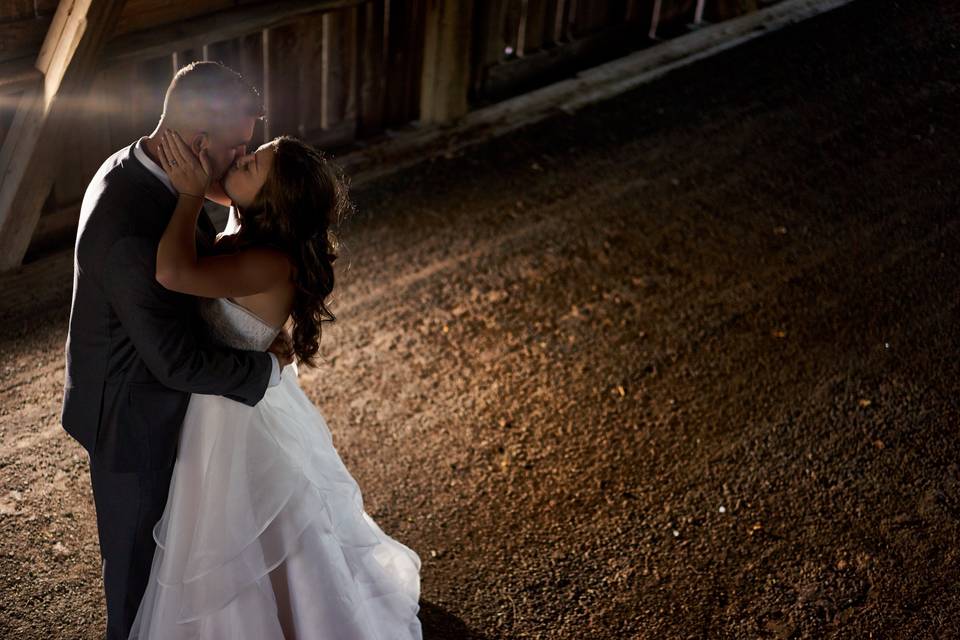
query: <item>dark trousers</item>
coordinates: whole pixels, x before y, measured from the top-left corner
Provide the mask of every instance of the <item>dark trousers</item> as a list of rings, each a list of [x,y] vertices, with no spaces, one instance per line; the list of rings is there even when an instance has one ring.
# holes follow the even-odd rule
[[[153,527],[161,517],[166,503],[173,467],[157,471],[117,472],[101,469],[96,457],[90,459],[90,470],[97,520],[107,612],[106,640],[126,640],[147,584],[155,548],[152,532]]]

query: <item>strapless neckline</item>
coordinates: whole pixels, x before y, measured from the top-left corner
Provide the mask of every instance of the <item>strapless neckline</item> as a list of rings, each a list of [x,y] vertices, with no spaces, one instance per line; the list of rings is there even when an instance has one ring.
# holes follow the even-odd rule
[[[211,338],[222,345],[238,349],[253,350],[267,350],[282,328],[275,327],[252,311],[237,302],[224,297],[218,298],[199,298],[198,309],[205,323]]]
[[[224,300],[233,306],[237,308],[273,331],[279,332],[283,327],[277,327],[271,324],[254,312],[227,296]]]

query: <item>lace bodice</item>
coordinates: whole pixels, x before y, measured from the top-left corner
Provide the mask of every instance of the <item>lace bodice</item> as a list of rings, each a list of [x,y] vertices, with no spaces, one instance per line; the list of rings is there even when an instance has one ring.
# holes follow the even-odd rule
[[[228,298],[200,298],[198,303],[200,315],[204,320],[213,339],[217,342],[226,346],[238,349],[265,351],[279,332],[279,328],[271,326],[252,312]]]

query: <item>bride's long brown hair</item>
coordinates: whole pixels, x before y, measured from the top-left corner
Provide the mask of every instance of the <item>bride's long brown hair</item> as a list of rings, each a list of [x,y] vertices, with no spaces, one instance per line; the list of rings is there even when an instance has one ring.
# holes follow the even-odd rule
[[[331,228],[331,222],[341,223],[345,215],[354,209],[348,195],[348,180],[341,170],[321,151],[292,136],[280,136],[271,141],[275,152],[272,168],[252,204],[241,211],[241,223],[235,245],[268,244],[286,253],[295,268],[292,276],[296,289],[291,313],[293,350],[299,363],[314,367],[320,343],[322,322],[331,322],[337,319],[325,304],[334,287],[334,263],[340,243]]]

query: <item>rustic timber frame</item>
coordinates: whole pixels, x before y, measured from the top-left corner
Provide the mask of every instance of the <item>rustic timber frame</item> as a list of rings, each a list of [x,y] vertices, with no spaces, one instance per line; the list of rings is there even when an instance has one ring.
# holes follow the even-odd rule
[[[198,0],[194,2],[65,0],[0,1],[0,271],[9,270],[49,249],[65,248],[74,234],[84,187],[106,155],[154,129],[165,89],[175,70],[194,59],[219,60],[240,71],[264,92],[268,116],[255,132],[255,144],[287,132],[339,153],[391,143],[398,134],[410,138],[455,124],[477,110],[573,75],[579,70],[618,58],[704,24],[760,9],[772,0],[350,0],[302,1]]]

